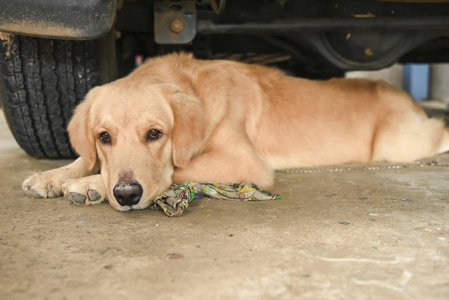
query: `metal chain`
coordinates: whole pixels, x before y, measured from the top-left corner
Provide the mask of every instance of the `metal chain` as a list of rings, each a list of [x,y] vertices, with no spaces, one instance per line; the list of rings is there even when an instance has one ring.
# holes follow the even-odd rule
[[[386,170],[390,170],[405,169],[427,167],[449,167],[449,164],[439,164],[437,160],[433,160],[429,162],[421,162],[405,164],[401,163],[400,164],[380,165],[356,166],[340,167],[330,168],[332,167],[322,168],[298,168],[292,169],[276,170],[276,172],[281,173],[330,173],[335,172],[358,171],[363,171]]]

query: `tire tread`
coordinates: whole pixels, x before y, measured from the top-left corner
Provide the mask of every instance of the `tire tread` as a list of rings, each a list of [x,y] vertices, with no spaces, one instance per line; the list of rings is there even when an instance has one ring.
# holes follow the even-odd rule
[[[72,158],[77,155],[70,144],[66,128],[76,105],[81,102],[88,91],[92,88],[103,83],[99,57],[100,53],[100,41],[75,41],[43,39],[23,36],[10,36],[10,40],[0,40],[0,98],[3,110],[9,126],[17,142],[29,155],[40,158]]]

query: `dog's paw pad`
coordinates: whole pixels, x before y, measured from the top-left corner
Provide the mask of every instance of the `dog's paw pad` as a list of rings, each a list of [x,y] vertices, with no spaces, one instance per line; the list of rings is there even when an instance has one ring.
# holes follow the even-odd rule
[[[26,190],[26,194],[33,197],[34,198],[44,198],[44,196],[43,196],[37,191],[33,188],[30,188],[27,192]]]
[[[54,188],[50,188],[47,193],[47,198],[57,198],[61,195],[57,195],[59,194],[52,189]]]
[[[88,193],[89,200],[92,202],[95,202],[101,199],[102,198],[100,194],[95,190],[89,190]]]
[[[73,202],[71,198],[69,193],[65,192],[64,191],[63,197],[64,195],[64,198],[70,202]]]
[[[103,203],[107,201],[103,195],[94,189],[90,189],[87,185],[81,189],[75,189],[75,186],[68,183],[65,183],[63,186],[64,196],[66,199],[76,204],[85,205],[99,204]],[[77,192],[73,191],[76,190]]]
[[[70,199],[74,202],[78,204],[85,204],[86,202],[86,196],[83,195],[75,192],[70,192],[69,195],[70,195]]]

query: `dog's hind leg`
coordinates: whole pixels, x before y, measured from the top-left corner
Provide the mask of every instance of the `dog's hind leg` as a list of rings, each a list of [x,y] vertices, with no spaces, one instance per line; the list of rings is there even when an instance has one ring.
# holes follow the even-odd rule
[[[449,151],[449,128],[445,127],[447,128],[444,128],[442,140],[440,147],[438,151],[438,154],[444,153]]]
[[[373,161],[408,162],[427,157],[433,156],[437,154],[449,151],[449,133],[448,128],[445,128],[442,120],[434,119],[419,115],[409,113],[405,114],[392,116],[379,127],[376,133],[373,143]]]
[[[85,160],[81,157],[70,164],[59,168],[35,174],[26,179],[23,183],[22,186],[23,191],[28,195],[35,198],[54,198],[62,196],[62,185],[66,180],[80,178],[95,173],[96,170],[89,170],[86,165]]]

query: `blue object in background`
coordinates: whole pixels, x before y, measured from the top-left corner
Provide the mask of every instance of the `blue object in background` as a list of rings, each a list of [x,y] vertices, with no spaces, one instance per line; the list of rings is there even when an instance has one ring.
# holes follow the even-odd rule
[[[429,96],[429,74],[430,66],[427,64],[408,64],[404,66],[403,73],[402,88],[406,91],[412,96],[415,101],[427,100]]]

